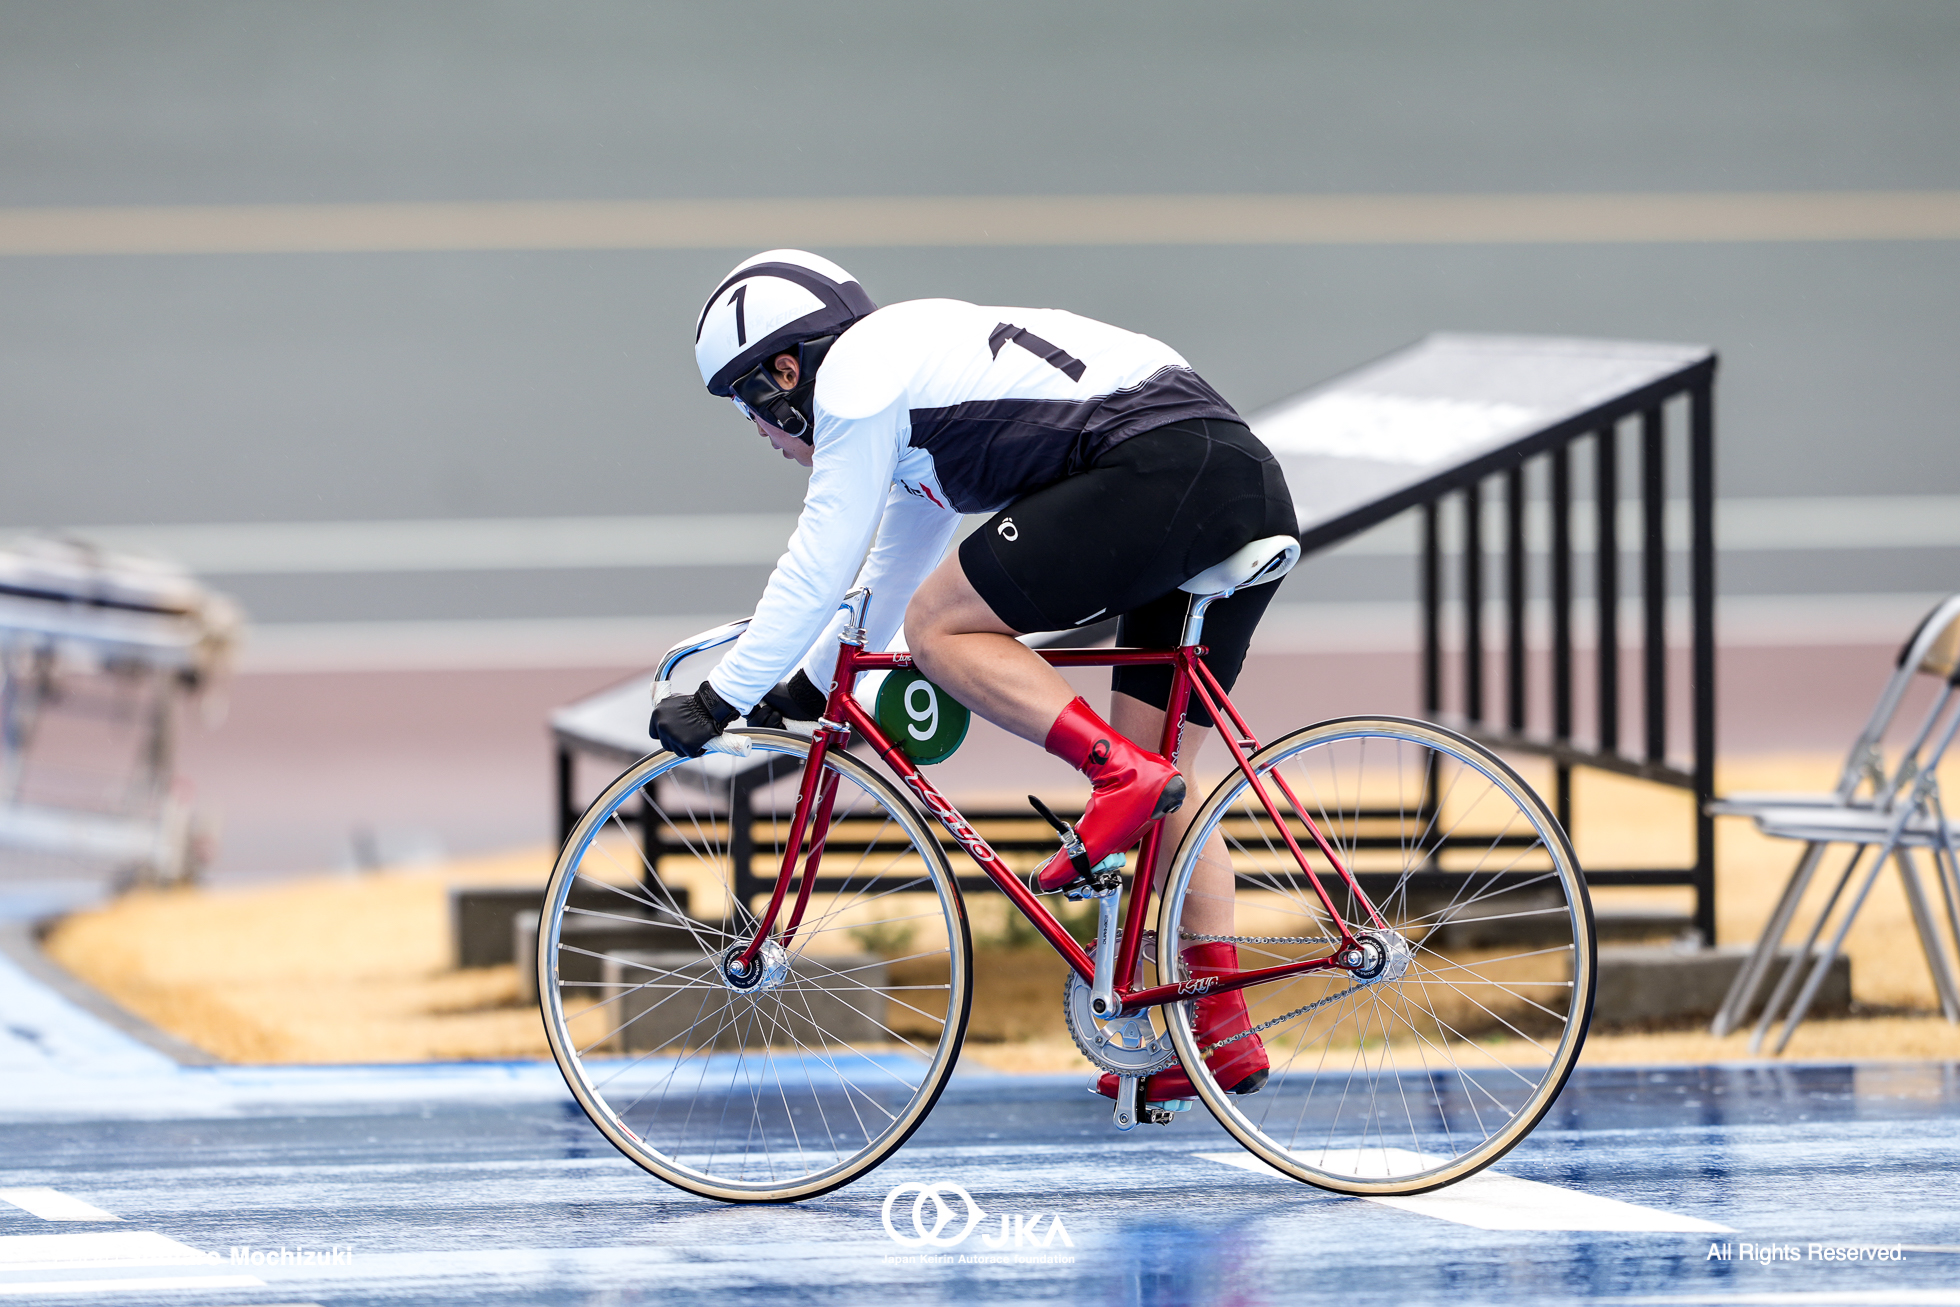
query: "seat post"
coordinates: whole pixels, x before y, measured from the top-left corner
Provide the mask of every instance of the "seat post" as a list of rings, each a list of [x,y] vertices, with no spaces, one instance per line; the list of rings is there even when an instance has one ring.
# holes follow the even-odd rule
[[[1180,643],[1181,648],[1198,645],[1201,641],[1202,628],[1206,609],[1217,599],[1233,593],[1229,590],[1222,593],[1199,595],[1193,595],[1189,603],[1186,619]]]
[[[1278,581],[1300,557],[1300,546],[1297,537],[1284,535],[1261,538],[1249,543],[1224,560],[1182,583],[1179,588],[1194,596],[1188,609],[1180,648],[1199,644],[1205,611],[1213,601],[1227,597],[1246,586]]]

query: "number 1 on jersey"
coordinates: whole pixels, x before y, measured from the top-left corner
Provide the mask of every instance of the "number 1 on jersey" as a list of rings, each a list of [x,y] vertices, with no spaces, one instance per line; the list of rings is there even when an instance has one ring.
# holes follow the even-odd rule
[[[1086,364],[1058,347],[1023,328],[1000,322],[989,336],[989,345],[992,356],[997,358],[1002,347],[1009,342],[1016,343],[1069,377],[1071,381],[1079,382],[1086,371]]]

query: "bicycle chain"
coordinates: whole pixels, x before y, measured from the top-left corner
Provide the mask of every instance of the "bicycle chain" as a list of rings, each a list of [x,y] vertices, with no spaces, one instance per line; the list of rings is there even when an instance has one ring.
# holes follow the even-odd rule
[[[1317,944],[1336,945],[1340,940],[1321,937],[1262,937],[1195,934],[1179,931],[1180,940],[1198,942],[1223,942],[1237,944]]]
[[[1201,1047],[1200,1052],[1207,1055],[1215,1050],[1344,998],[1366,987],[1364,984],[1357,984],[1341,992],[1327,996],[1274,1018],[1213,1044]]]
[[[1344,998],[1367,986],[1358,984],[1336,994],[1332,994],[1249,1028],[1245,1031],[1209,1045],[1201,1046],[1200,1053],[1206,1054]],[[1337,945],[1340,940],[1321,937],[1263,937],[1210,935],[1179,931],[1180,940],[1202,943],[1219,942],[1238,944],[1306,944]]]

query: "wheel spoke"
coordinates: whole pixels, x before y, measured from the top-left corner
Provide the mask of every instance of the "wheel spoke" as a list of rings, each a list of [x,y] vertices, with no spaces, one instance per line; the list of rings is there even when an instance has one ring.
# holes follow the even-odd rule
[[[729,980],[724,956],[753,938],[755,908],[736,893],[743,812],[756,867],[781,867],[787,838],[783,782],[797,783],[808,744],[763,732],[754,740],[768,767],[752,784],[724,759],[685,760],[657,753],[615,781],[579,822],[547,889],[540,948],[551,948],[558,982],[542,997],[552,1050],[582,1106],[613,1143],[657,1176],[698,1193],[729,1200],[773,1201],[825,1192],[875,1166],[915,1129],[953,1066],[966,1021],[969,944],[951,869],[928,824],[907,799],[855,759],[834,757],[828,768],[838,780],[829,839],[854,847],[826,857],[793,942],[764,941],[746,990]],[[653,834],[636,831],[625,810],[640,801]]]
[[[1252,760],[1258,774],[1283,774],[1299,806],[1279,809],[1295,840],[1311,852],[1310,821],[1353,873],[1387,929],[1377,926],[1355,891],[1311,854],[1309,864],[1363,943],[1373,938],[1378,972],[1313,971],[1244,989],[1252,1026],[1267,1049],[1268,1079],[1255,1097],[1231,1097],[1201,1069],[1196,1078],[1204,1102],[1262,1159],[1290,1175],[1349,1193],[1407,1192],[1462,1177],[1500,1157],[1542,1116],[1579,1053],[1593,948],[1580,873],[1555,819],[1512,769],[1484,748],[1436,726],[1393,719],[1353,720],[1308,729],[1276,740]],[[1223,834],[1240,886],[1235,905],[1241,969],[1325,958],[1327,946],[1300,925],[1331,926],[1317,894],[1243,774],[1232,774],[1204,801],[1170,869],[1160,910],[1159,937],[1177,937],[1180,916],[1200,901],[1191,884],[1198,852],[1213,834]],[[1171,1034],[1188,1066],[1197,1061],[1204,1032],[1174,1021]]]

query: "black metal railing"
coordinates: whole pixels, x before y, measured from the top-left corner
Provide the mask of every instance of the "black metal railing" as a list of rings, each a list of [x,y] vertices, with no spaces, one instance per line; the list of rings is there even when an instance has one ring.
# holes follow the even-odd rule
[[[1573,827],[1573,771],[1588,767],[1688,791],[1694,795],[1693,864],[1674,867],[1589,866],[1585,876],[1592,885],[1681,885],[1694,889],[1693,927],[1704,944],[1713,944],[1715,914],[1713,819],[1715,741],[1713,407],[1713,356],[1562,422],[1503,452],[1434,480],[1420,497],[1421,709],[1493,747],[1551,759],[1554,807],[1562,824]],[[1670,753],[1671,697],[1682,692],[1669,666],[1671,576],[1687,598],[1688,751],[1680,762]],[[1628,658],[1639,660],[1640,727],[1630,751],[1622,737],[1630,698],[1623,673]],[[1502,648],[1494,651],[1487,633],[1488,573],[1502,575]],[[1640,621],[1627,633],[1621,623],[1622,588],[1631,575],[1638,590]],[[1574,638],[1583,600],[1591,603],[1593,658],[1584,660]],[[1504,698],[1501,709],[1485,691],[1493,652],[1502,657]],[[1531,636],[1533,609],[1545,618],[1542,695]],[[1670,502],[1686,504],[1685,541],[1670,541]],[[1590,680],[1592,721],[1580,723],[1578,689]],[[1501,547],[1487,545],[1488,516],[1502,516]],[[1586,504],[1590,539],[1577,539],[1574,510]],[[1622,514],[1638,520],[1638,541],[1621,541]],[[1632,495],[1623,494],[1625,463],[1639,464]],[[1575,462],[1590,472],[1590,486],[1575,485]],[[1459,640],[1445,639],[1453,606]],[[1583,572],[1589,571],[1589,594],[1580,594]]]

